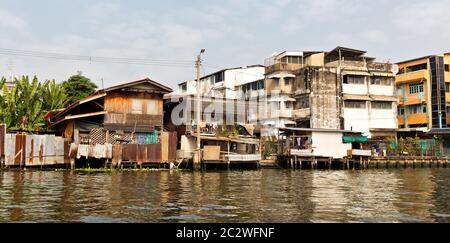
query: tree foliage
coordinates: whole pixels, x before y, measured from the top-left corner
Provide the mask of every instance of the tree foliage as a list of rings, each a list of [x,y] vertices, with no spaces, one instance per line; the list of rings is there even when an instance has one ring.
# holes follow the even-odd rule
[[[80,71],[75,75],[71,76],[68,80],[63,82],[63,86],[68,96],[68,100],[69,104],[71,104],[79,100],[87,97],[93,93],[98,88],[96,84],[92,82],[89,78],[83,76],[81,71]]]
[[[9,130],[17,131],[36,132],[40,130],[45,125],[44,120],[44,116],[48,113],[65,107],[67,101],[67,97],[65,91],[61,85],[56,84],[54,80],[50,81],[45,81],[42,85],[35,76],[31,81],[28,76],[23,76],[21,79],[15,79],[16,85],[9,91],[4,79],[0,83],[2,86],[2,93],[0,101],[0,118],[2,122],[6,124]]]

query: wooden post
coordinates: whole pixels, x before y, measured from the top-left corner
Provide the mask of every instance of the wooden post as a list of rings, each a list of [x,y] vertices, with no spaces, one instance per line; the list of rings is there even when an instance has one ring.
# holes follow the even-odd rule
[[[329,161],[329,168],[331,171],[332,167],[332,159],[330,156]]]
[[[230,162],[231,164],[229,156],[230,155],[231,147],[230,142],[228,142],[228,143],[228,150],[227,165],[229,171],[230,169]]]

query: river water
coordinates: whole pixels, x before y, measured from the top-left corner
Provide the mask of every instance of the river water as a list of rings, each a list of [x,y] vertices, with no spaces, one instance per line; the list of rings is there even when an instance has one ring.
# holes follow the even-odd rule
[[[345,222],[450,222],[450,169],[369,170],[365,171],[293,171],[264,169],[252,171],[191,172],[173,171],[94,173],[37,171],[0,171],[0,222],[139,222],[162,223],[181,222],[204,223],[260,223]]]

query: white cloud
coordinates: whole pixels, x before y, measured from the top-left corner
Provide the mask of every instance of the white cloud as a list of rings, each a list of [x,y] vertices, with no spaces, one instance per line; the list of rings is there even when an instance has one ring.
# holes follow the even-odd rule
[[[0,25],[0,29],[7,30],[12,30],[20,32],[27,30],[28,24],[26,20],[6,10],[2,9],[0,9],[0,14],[1,18]]]

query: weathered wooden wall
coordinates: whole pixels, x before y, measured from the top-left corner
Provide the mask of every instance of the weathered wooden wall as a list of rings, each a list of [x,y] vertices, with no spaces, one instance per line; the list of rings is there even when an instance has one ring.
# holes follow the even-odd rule
[[[110,93],[105,99],[105,110],[109,112],[105,117],[104,123],[107,124],[133,125],[137,124],[141,126],[156,126],[163,127],[163,99],[162,95],[155,95],[143,93],[138,93],[116,92],[114,93]],[[140,114],[133,114],[133,109],[132,104],[134,99],[141,101],[142,113]],[[149,100],[155,100],[156,104],[156,110],[147,108]]]

